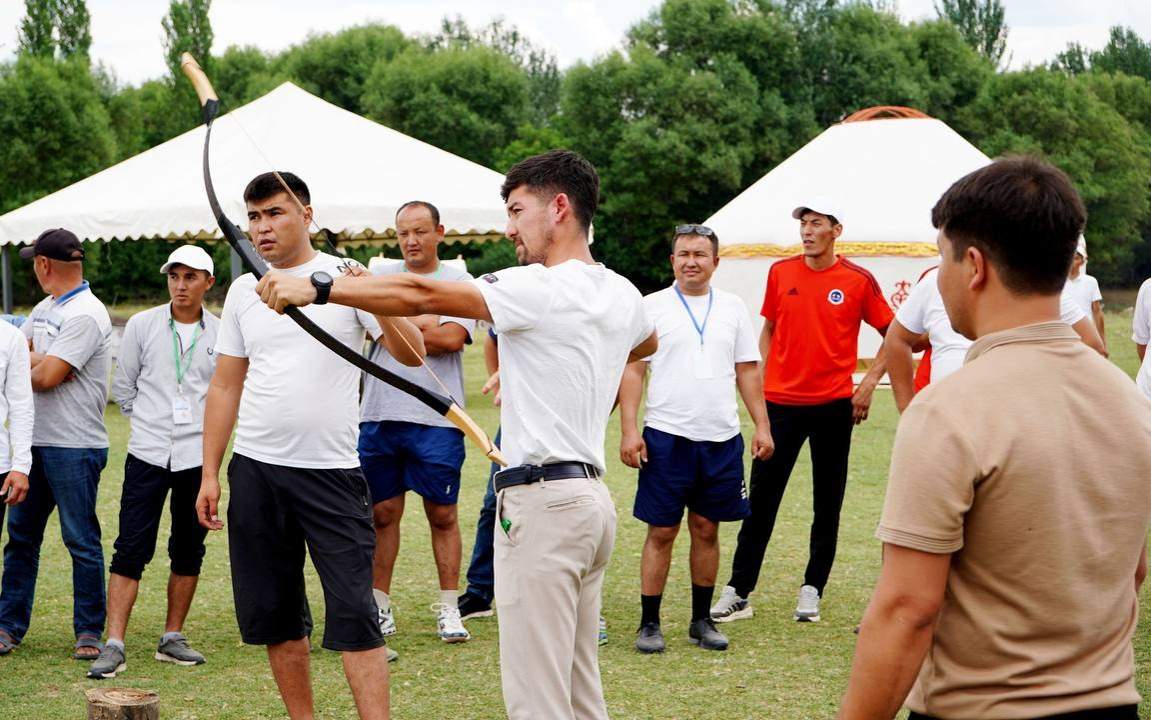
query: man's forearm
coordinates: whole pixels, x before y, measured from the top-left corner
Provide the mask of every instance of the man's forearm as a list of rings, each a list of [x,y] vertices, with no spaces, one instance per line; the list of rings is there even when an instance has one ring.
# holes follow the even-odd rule
[[[641,360],[629,364],[625,367],[618,394],[622,432],[629,432],[638,430],[638,410],[642,394],[643,380],[646,374],[646,362]]]
[[[409,366],[420,366],[426,353],[423,337],[418,327],[405,317],[390,317],[376,314],[376,319],[382,331],[380,341],[390,355],[402,364]]]
[[[932,640],[933,625],[911,622],[900,616],[900,607],[877,607],[873,604],[866,612],[861,625],[848,688],[838,718],[842,720],[892,720],[900,710],[919,672]]]
[[[871,366],[861,382],[861,385],[867,384],[871,387],[877,386],[880,380],[887,370],[887,358],[886,343],[883,343],[878,350]]]
[[[887,364],[887,370],[895,402],[898,412],[902,413],[914,396],[914,362],[912,348],[901,338],[895,337],[895,333],[889,332],[884,343],[886,348],[885,357]]]
[[[231,392],[227,389],[214,385],[209,385],[204,415],[203,432],[203,476],[217,478],[225,451],[237,418],[240,396],[240,392]]]
[[[764,398],[762,377],[758,363],[737,363],[736,372],[736,382],[738,391],[748,413],[756,427],[764,427],[769,425],[769,421]]]

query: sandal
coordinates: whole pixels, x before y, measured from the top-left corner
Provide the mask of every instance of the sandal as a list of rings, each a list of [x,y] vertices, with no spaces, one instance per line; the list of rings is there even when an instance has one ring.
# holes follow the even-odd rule
[[[0,629],[0,655],[5,655],[10,653],[15,648],[17,644],[8,631]]]
[[[73,659],[84,661],[92,661],[99,657],[99,653],[103,649],[104,645],[98,636],[87,634],[78,635],[74,648]],[[96,651],[90,654],[82,651],[88,649],[92,649]]]

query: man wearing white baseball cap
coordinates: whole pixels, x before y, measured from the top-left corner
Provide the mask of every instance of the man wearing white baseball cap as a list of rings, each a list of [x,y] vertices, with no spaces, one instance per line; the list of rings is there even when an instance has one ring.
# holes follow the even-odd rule
[[[1087,252],[1085,236],[1080,235],[1064,291],[1093,323],[1105,345],[1106,340],[1103,311],[1103,298],[1096,278],[1086,273]]]
[[[112,387],[113,396],[131,424],[119,518],[119,534],[114,546],[108,586],[108,641],[88,672],[88,678],[111,678],[127,667],[124,639],[144,568],[153,557],[166,497],[170,494],[171,530],[168,545],[170,568],[166,624],[154,659],[184,666],[203,664],[204,657],[190,647],[182,631],[198,582],[207,530],[198,523],[195,506],[201,478],[203,413],[207,389],[215,367],[214,348],[219,320],[202,306],[204,296],[214,283],[214,264],[208,253],[198,246],[185,245],[174,250],[159,271],[166,276],[171,302],[136,314],[126,324]]]

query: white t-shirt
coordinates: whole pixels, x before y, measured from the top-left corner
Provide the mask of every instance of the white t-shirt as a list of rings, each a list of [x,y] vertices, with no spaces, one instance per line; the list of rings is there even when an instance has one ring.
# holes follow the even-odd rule
[[[972,342],[953,330],[938,288],[938,268],[931,268],[912,289],[907,299],[901,304],[896,313],[896,318],[906,329],[916,334],[928,333],[931,350],[931,373],[930,382],[935,383],[961,368]],[[1086,316],[1076,302],[1069,287],[1065,285],[1060,298],[1060,308],[1061,320],[1069,325],[1074,325]]]
[[[629,353],[652,333],[653,325],[644,312],[642,297],[630,282],[601,265],[571,260],[553,267],[536,264],[489,273],[473,281],[486,301],[498,337],[501,374],[501,420],[503,443],[501,448],[510,466],[581,460],[605,471],[604,442],[606,426]]]
[[[262,303],[254,291],[256,279],[247,273],[233,282],[227,293],[216,344],[216,353],[249,359],[239,411],[234,447],[236,453],[266,463],[312,469],[346,469],[360,466],[357,451],[360,371],[311,337],[286,315],[278,315]],[[376,338],[380,332],[376,319],[366,312],[335,304],[310,305],[302,309],[304,314],[357,353],[363,346],[365,332]],[[321,270],[338,277],[341,259],[319,252],[312,261],[279,272],[304,277]]]
[[[915,285],[896,313],[896,320],[909,331],[916,334],[928,333],[931,349],[931,382],[935,383],[962,367],[968,350],[972,343],[953,329],[942,300],[937,281],[938,269],[932,269]]]
[[[1151,278],[1142,284],[1138,292],[1133,319],[1133,327],[1132,340],[1141,346],[1151,344]],[[1147,397],[1151,397],[1151,352],[1146,352],[1136,377],[1136,383],[1139,388]]]
[[[1065,288],[1078,307],[1083,311],[1086,316],[1092,317],[1093,303],[1103,300],[1097,279],[1082,272],[1077,278],[1068,279]]]
[[[760,361],[757,339],[746,306],[737,295],[714,288],[709,315],[709,295],[683,295],[695,318],[693,322],[673,286],[644,297],[644,307],[654,323],[659,340],[658,352],[649,357],[651,376],[647,389],[645,426],[695,441],[723,442],[734,437],[740,430],[735,381],[735,363]],[[704,326],[703,343],[694,323]]]

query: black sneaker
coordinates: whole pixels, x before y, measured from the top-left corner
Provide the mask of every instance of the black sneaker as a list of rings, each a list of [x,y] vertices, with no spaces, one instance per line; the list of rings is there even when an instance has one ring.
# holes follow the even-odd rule
[[[728,648],[729,642],[726,636],[718,631],[713,620],[709,618],[703,618],[692,622],[689,628],[689,641],[704,649],[722,651]]]
[[[494,613],[491,603],[484,601],[480,598],[470,593],[466,593],[458,597],[458,609],[462,620],[466,620],[474,618],[491,617]]]
[[[635,646],[638,651],[646,654],[661,653],[665,651],[666,645],[659,623],[649,622],[641,625],[638,629],[638,634],[635,642]]]

